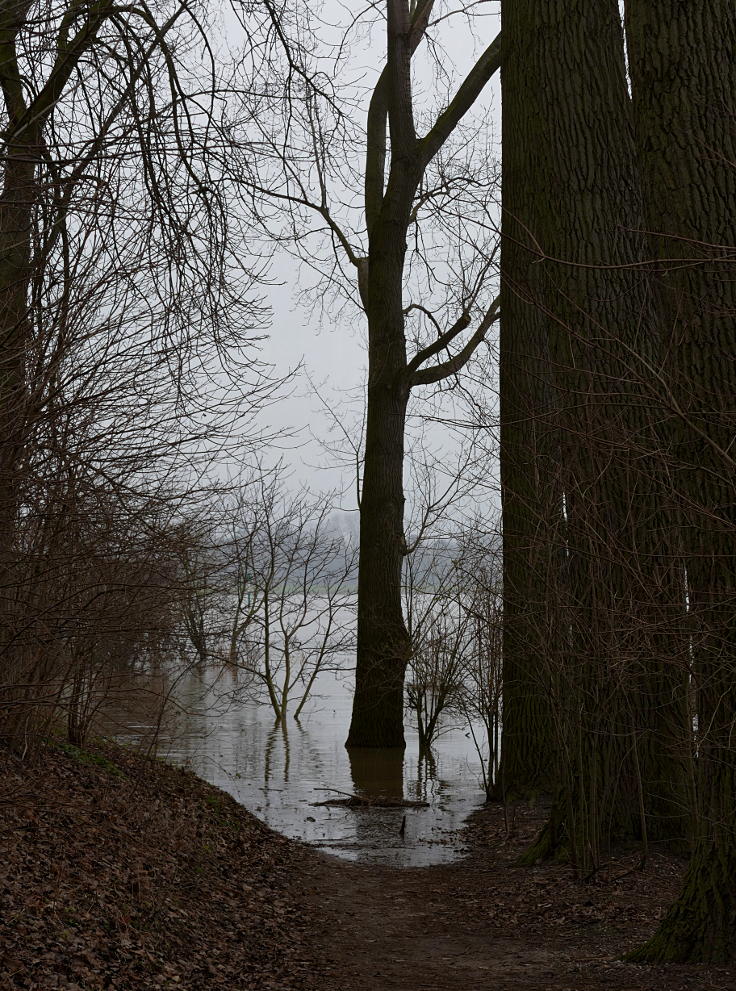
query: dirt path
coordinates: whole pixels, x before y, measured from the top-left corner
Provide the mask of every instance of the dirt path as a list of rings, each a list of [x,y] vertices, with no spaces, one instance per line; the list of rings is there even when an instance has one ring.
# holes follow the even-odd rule
[[[643,968],[620,962],[624,952],[645,940],[679,889],[683,864],[662,856],[651,856],[645,872],[636,871],[636,853],[620,857],[591,885],[576,884],[569,866],[517,868],[514,861],[541,823],[529,810],[518,810],[510,830],[502,809],[491,807],[476,815],[465,836],[470,856],[452,865],[413,869],[361,866],[330,857],[273,833],[230,797],[187,772],[110,745],[84,751],[64,745],[50,745],[37,762],[23,762],[0,747],[0,991],[446,991],[736,991],[736,968]]]
[[[499,974],[518,985],[518,976],[543,975],[550,970],[550,955],[555,947],[530,948],[524,939],[495,939],[486,931],[479,899],[470,896],[464,871],[441,868],[394,870],[351,867],[327,862],[314,876],[314,890],[330,921],[323,935],[325,956],[336,988],[351,989],[458,989],[500,987]]]
[[[319,919],[318,949],[326,968],[325,991],[351,991],[401,989],[408,991],[474,991],[478,989],[551,991],[735,991],[736,969],[691,967],[645,968],[623,963],[619,957],[649,934],[679,883],[679,867],[665,858],[655,859],[648,872],[627,874],[630,864],[621,860],[595,885],[582,887],[574,883],[567,868],[555,866],[529,870],[512,867],[511,859],[523,836],[511,845],[498,841],[503,828],[496,810],[481,815],[474,829],[474,850],[467,859],[454,865],[416,869],[401,869],[354,865],[332,857],[316,855],[305,866],[305,895],[315,919]]]

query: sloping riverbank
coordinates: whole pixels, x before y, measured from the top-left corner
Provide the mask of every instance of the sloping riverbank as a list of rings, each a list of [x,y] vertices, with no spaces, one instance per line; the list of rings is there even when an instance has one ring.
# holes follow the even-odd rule
[[[109,746],[82,751],[56,746],[30,766],[0,749],[0,988],[74,991],[170,989],[248,991],[385,991],[481,991],[734,991],[736,969],[686,967],[650,968],[621,963],[622,954],[646,938],[678,890],[682,864],[655,853],[644,872],[637,872],[635,856],[621,855],[592,885],[578,885],[564,864],[522,870],[512,863],[540,823],[529,810],[518,810],[514,822],[493,806],[476,814],[466,832],[469,856],[454,864],[408,869],[357,865],[325,855],[271,832],[227,795],[185,771]],[[370,816],[367,809],[345,812]]]
[[[298,881],[304,849],[271,832],[229,796],[185,771],[108,746],[82,751],[52,746],[30,767],[0,748],[0,987],[68,991],[170,989],[312,989],[320,986],[317,960],[312,956],[311,919],[300,898]]]

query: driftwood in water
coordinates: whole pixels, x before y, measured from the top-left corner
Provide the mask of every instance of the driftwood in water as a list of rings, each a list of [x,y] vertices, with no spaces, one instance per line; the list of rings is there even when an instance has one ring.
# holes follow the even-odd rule
[[[376,796],[377,797],[366,797],[340,791],[336,789],[316,789],[331,791],[346,797],[329,799],[311,804],[316,807],[333,806],[337,807],[366,808],[374,807],[379,808],[424,808],[429,806],[428,802]]]

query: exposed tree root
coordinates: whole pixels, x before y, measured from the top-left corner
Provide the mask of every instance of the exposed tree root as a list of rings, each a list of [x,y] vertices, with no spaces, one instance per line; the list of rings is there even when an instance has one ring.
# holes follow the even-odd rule
[[[558,810],[553,806],[548,820],[528,849],[518,857],[516,862],[518,866],[533,866],[539,863],[553,860],[560,862],[569,861],[569,850],[566,833],[562,817]]]

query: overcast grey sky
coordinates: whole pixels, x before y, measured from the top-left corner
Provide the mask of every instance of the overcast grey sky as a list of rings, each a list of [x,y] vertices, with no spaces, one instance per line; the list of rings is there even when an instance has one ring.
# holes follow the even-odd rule
[[[324,471],[331,459],[309,436],[308,427],[319,436],[328,437],[329,422],[307,379],[307,374],[320,389],[322,398],[347,419],[346,408],[352,396],[355,418],[360,417],[360,395],[366,369],[364,320],[356,308],[345,307],[338,317],[333,307],[320,313],[318,307],[304,305],[304,287],[315,285],[315,273],[303,271],[300,277],[298,261],[281,251],[275,258],[271,275],[282,284],[272,288],[269,293],[273,311],[273,324],[262,354],[283,374],[303,361],[305,372],[294,384],[292,396],[267,411],[267,425],[288,432],[299,431],[300,446],[285,455],[294,472],[294,480],[319,488],[336,485],[340,473]],[[449,74],[450,89],[454,89],[499,29],[499,3],[474,5],[482,14],[471,19],[458,12],[469,3],[437,3],[436,15],[445,18],[433,29],[435,52],[440,54],[443,70]],[[349,34],[352,44],[344,75],[362,76],[365,87],[375,80],[385,52],[385,34],[375,12],[370,15],[375,23],[369,31],[366,25],[370,8],[366,8],[366,19]],[[417,101],[422,109],[441,108],[443,101],[425,44],[415,55]],[[497,75],[487,87],[478,108],[491,125],[495,147],[500,157],[500,87]],[[331,0],[322,7],[322,20],[335,26],[324,30],[329,41],[355,17],[354,8]],[[361,100],[363,116],[367,110],[368,96]],[[384,4],[378,4],[382,17]]]

